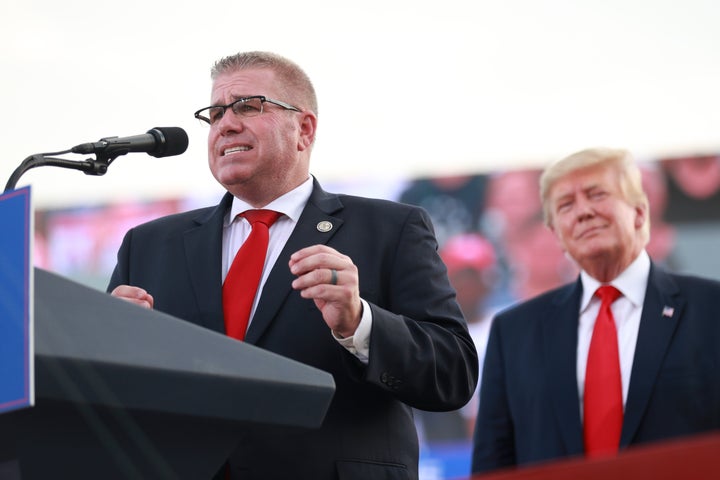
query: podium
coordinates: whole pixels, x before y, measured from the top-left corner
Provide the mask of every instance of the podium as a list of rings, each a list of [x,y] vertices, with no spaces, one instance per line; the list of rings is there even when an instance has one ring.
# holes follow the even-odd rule
[[[714,480],[720,478],[720,432],[710,432],[635,446],[621,451],[617,456],[597,459],[569,458],[518,468],[506,468],[483,474],[477,474],[465,480],[589,480],[640,480],[644,479],[665,480],[689,479],[696,480]]]
[[[159,312],[145,309],[35,267],[35,357],[36,406],[0,415],[0,465],[19,464],[20,480],[49,479],[209,479],[218,471],[247,425],[279,425],[312,428],[320,427],[336,387],[330,374]]]

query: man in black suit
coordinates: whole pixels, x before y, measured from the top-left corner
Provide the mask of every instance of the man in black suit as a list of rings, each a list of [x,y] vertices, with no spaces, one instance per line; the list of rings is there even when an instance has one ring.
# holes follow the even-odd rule
[[[381,478],[414,479],[418,477],[418,443],[410,407],[428,410],[455,410],[471,398],[478,376],[477,355],[443,265],[428,215],[422,209],[398,203],[327,193],[309,173],[309,162],[317,125],[317,102],[311,81],[295,63],[274,54],[252,51],[223,58],[213,68],[212,106],[196,112],[196,117],[209,123],[208,154],[211,173],[228,191],[219,205],[159,219],[127,232],[108,289],[117,296],[224,333],[222,284],[236,252],[251,228],[238,214],[251,209],[270,209],[282,214],[270,228],[268,254],[244,341],[333,374],[337,390],[320,429],[260,428],[245,431],[228,463],[232,479],[358,479]]]
[[[699,433],[720,428],[720,283],[710,280],[670,273],[653,262],[644,250],[649,238],[649,205],[642,189],[640,172],[627,151],[607,149],[592,149],[578,152],[548,167],[540,181],[545,220],[566,252],[582,269],[577,281],[541,295],[497,315],[492,327],[483,371],[479,412],[474,438],[472,469],[474,474],[512,465],[525,465],[570,456],[612,455],[628,446]],[[596,347],[594,332],[602,302],[594,295],[598,287],[612,285],[621,295],[610,307],[609,325],[614,325],[615,338],[605,344],[616,350],[601,361],[593,360]],[[589,392],[596,385],[593,365],[599,365],[607,375],[614,360],[618,376],[598,390],[617,405],[607,408],[596,432],[605,437],[606,445],[596,451],[591,426],[597,396]],[[611,420],[611,410],[617,411],[616,420]]]

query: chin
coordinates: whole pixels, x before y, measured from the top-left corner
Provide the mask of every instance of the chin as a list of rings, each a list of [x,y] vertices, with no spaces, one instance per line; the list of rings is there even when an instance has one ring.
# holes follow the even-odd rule
[[[250,177],[250,173],[247,168],[247,167],[239,165],[227,164],[218,168],[216,178],[223,184],[227,184],[231,185],[244,182]]]
[[[601,256],[613,251],[616,250],[616,245],[607,242],[595,241],[588,242],[583,245],[578,246],[570,251],[573,258],[591,258]]]

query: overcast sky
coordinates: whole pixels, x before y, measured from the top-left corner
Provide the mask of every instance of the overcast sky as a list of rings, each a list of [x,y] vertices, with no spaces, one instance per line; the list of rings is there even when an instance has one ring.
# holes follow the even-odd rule
[[[158,159],[139,153],[118,158],[104,177],[89,177],[78,171],[47,167],[27,171],[17,186],[32,185],[36,207],[95,204],[114,200],[220,192],[206,165],[206,131],[196,123],[191,113],[210,102],[209,68],[217,58],[243,50],[271,50],[297,61],[313,79],[320,99],[319,132],[310,170],[322,181],[483,171],[512,166],[539,165],[582,148],[600,145],[628,148],[641,157],[720,151],[720,1],[712,0],[373,0],[352,3],[334,0],[265,0],[261,2],[214,0],[137,0],[109,1],[0,0],[0,47],[2,55],[0,134],[2,142],[0,174],[3,186],[17,165],[28,155],[61,150],[107,136],[137,135],[157,126],[179,126],[187,130],[191,145],[183,156]]]

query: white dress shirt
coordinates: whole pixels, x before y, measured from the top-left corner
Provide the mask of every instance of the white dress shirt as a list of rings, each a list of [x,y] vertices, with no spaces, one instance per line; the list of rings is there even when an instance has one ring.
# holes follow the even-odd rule
[[[268,276],[296,225],[313,189],[313,180],[310,176],[305,182],[291,191],[274,200],[263,208],[283,213],[269,229],[269,240],[268,249],[258,290],[251,309],[250,322],[252,321],[261,293]],[[244,218],[237,215],[255,208],[234,196],[231,208],[224,220],[223,227],[222,268],[222,281],[224,282],[235,255],[251,232],[251,224]],[[369,349],[369,341],[372,323],[371,311],[366,301],[362,300],[363,308],[360,325],[352,337],[341,338],[334,334],[334,338],[350,352],[364,362],[368,363]]]
[[[611,306],[617,332],[622,384],[623,407],[626,403],[636,345],[649,274],[650,266],[650,258],[644,249],[633,262],[615,279],[610,284],[619,290],[622,294]],[[580,411],[582,417],[583,405],[584,387],[588,353],[595,322],[602,301],[594,295],[598,287],[602,284],[582,270],[580,275],[583,287],[583,292],[580,307],[578,331],[577,358],[577,378],[580,401]]]

